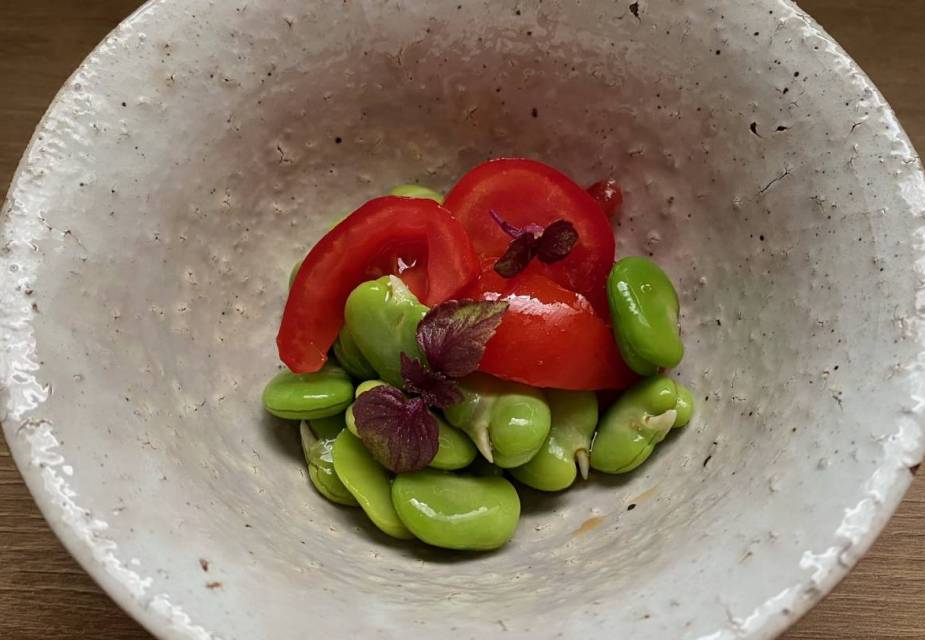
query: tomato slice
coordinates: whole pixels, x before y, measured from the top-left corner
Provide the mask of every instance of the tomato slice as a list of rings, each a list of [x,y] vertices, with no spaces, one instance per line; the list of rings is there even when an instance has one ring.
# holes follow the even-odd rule
[[[578,390],[621,389],[629,386],[638,378],[623,362],[615,343],[611,329],[584,297],[559,285],[543,275],[526,271],[511,279],[504,279],[489,268],[466,292],[471,298],[491,300],[507,300],[510,305],[496,333],[488,343],[479,367],[481,371],[503,378],[539,387]]]
[[[532,223],[544,227],[561,218],[572,223],[578,234],[578,242],[565,259],[549,265],[533,260],[527,270],[545,276],[566,288],[584,295],[602,312],[606,309],[605,280],[614,260],[615,242],[612,228],[600,205],[583,189],[562,173],[542,163],[526,159],[500,159],[487,162],[466,173],[447,195],[444,205],[466,228],[476,252],[481,257],[501,257],[512,240],[489,215],[492,209],[508,222],[520,228]]]
[[[332,229],[309,252],[293,283],[286,305],[277,339],[280,358],[294,373],[318,371],[327,359],[327,353],[343,325],[344,304],[351,291],[362,282],[388,274],[398,275],[423,303],[432,306],[454,297],[479,275],[479,263],[464,228],[447,210],[431,200],[396,197],[384,197],[371,200]]]
[[[595,183],[588,187],[587,191],[591,197],[595,199],[608,217],[612,218],[617,216],[622,208],[623,200],[623,193],[618,183],[615,179],[609,178]]]

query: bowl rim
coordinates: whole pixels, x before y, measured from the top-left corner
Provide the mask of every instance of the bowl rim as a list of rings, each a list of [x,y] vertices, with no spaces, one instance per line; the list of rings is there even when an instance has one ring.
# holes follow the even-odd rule
[[[180,606],[165,599],[156,603],[138,591],[135,582],[142,577],[131,571],[112,572],[106,567],[107,553],[99,554],[107,541],[98,539],[89,528],[65,521],[61,516],[63,506],[55,501],[62,497],[47,487],[31,458],[31,444],[16,437],[16,431],[2,426],[12,457],[39,510],[58,539],[86,572],[119,607],[153,635],[164,640],[177,640],[189,638],[208,639],[217,637],[197,623]],[[812,593],[793,604],[775,601],[780,594],[774,595],[754,612],[761,614],[758,624],[739,637],[755,640],[775,637],[792,626],[834,589],[868,551],[898,507],[913,480],[913,473],[898,474],[876,487],[882,496],[869,523],[852,546],[852,555],[829,569]],[[59,89],[40,120],[16,168],[0,210],[0,228],[10,227],[8,211],[14,197],[24,186],[33,166],[42,164],[42,159],[34,151],[41,137],[50,131],[49,122],[67,96],[77,91],[73,83],[75,77],[93,68],[97,56],[103,48],[126,46],[115,35],[131,30],[140,19],[171,0],[149,0],[129,15],[97,44]],[[854,75],[859,83],[877,99],[879,112],[889,121],[889,134],[912,150],[912,158],[922,183],[925,179],[918,154],[892,109],[879,90],[857,63],[815,20],[792,0],[770,0],[787,11],[787,17],[798,17],[803,21],[808,33],[823,38],[831,48],[830,52],[841,57],[847,74]],[[920,189],[910,198],[925,215],[925,190]],[[700,640],[727,638],[720,633],[731,629],[724,627],[714,633],[701,636]],[[925,352],[925,331],[914,337],[919,346]],[[925,259],[925,248],[916,248],[918,261]],[[892,460],[885,453],[879,469]],[[925,422],[917,418],[918,427],[925,433]],[[921,454],[913,465],[923,461]],[[925,289],[923,285],[917,288],[918,293]]]

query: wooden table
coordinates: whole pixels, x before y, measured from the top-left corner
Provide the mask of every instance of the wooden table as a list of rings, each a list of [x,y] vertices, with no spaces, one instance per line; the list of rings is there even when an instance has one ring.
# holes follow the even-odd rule
[[[0,640],[55,639],[137,640],[151,637],[109,600],[60,545],[39,513],[12,462],[4,441],[0,438]],[[140,3],[136,0],[0,0],[0,194],[4,193],[21,154],[47,104],[69,74],[100,39]],[[925,638],[925,475],[923,471],[878,542],[847,579],[787,635],[786,640],[811,639],[866,640],[876,638]],[[921,153],[925,147],[925,0],[802,0],[801,5],[813,15],[846,47],[884,92]]]

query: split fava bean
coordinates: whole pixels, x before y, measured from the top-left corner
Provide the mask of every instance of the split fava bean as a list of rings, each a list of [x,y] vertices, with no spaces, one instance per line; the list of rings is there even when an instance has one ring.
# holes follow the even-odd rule
[[[525,464],[541,449],[550,431],[550,411],[541,391],[535,388],[476,373],[462,380],[459,385],[463,395],[463,401],[445,410],[444,414],[450,424],[466,432],[486,459],[503,468],[511,468]]]
[[[489,550],[501,547],[514,535],[520,515],[520,502],[516,490],[506,479],[498,477],[476,477],[453,474],[442,471],[427,469],[418,472],[398,475],[392,485],[392,501],[396,511],[404,524],[416,537],[428,544],[444,548],[462,550]]]
[[[335,439],[332,454],[335,472],[342,483],[353,496],[373,523],[386,534],[399,539],[410,539],[414,537],[402,523],[393,507],[391,497],[391,486],[388,471],[373,458],[359,439],[347,430],[343,430]]]
[[[342,483],[336,473],[334,467],[332,453],[334,437],[314,437],[313,432],[317,426],[310,430],[308,424],[303,421],[300,426],[303,454],[308,465],[310,481],[322,496],[335,503],[347,506],[358,506],[358,502]],[[325,427],[324,432],[330,434],[329,430]]]
[[[592,438],[598,422],[598,403],[596,393],[589,391],[546,390],[546,397],[551,413],[551,429],[543,448],[526,464],[511,470],[512,475],[519,481],[533,488],[544,491],[561,491],[572,485],[577,476],[576,465],[584,478],[588,477],[589,458]]]
[[[417,326],[428,311],[400,279],[394,276],[386,276],[376,280],[363,283],[353,290],[347,300],[345,307],[345,322],[359,349],[382,380],[399,388],[403,385],[400,369],[400,354],[404,351],[409,357],[421,359],[421,353],[416,341]]]
[[[314,373],[296,374],[289,371],[284,371],[275,376],[265,387],[262,397],[263,403],[268,412],[280,418],[299,420],[309,420],[331,416],[342,412],[348,407],[353,397],[354,389],[350,378],[344,370],[328,362],[322,369]]]
[[[669,278],[659,266],[645,257],[626,257],[615,263],[607,279],[607,290],[615,337],[621,354],[627,365],[640,375],[653,375],[661,368],[672,368],[681,362],[684,352],[678,326],[680,308],[677,293]]]
[[[593,469],[608,473],[624,473],[636,468],[648,459],[654,449],[674,426],[683,426],[678,417],[689,419],[692,411],[692,396],[685,388],[665,376],[653,376],[642,381],[625,392],[605,414],[600,423],[592,445],[590,462]]]

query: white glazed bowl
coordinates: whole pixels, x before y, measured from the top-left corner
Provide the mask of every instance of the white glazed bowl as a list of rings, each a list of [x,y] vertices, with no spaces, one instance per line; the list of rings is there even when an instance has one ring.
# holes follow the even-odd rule
[[[922,454],[922,218],[925,189],[920,163],[886,103],[860,70],[814,22],[789,2],[367,2],[161,0],[145,7],[114,32],[67,83],[39,128],[16,178],[2,217],[3,428],[17,463],[50,524],[75,556],[118,603],[161,638],[684,638],[770,638],[794,621],[835,584],[869,546],[901,497]],[[515,155],[547,160],[583,182],[616,174],[626,190],[626,210],[618,231],[620,253],[651,252],[681,286],[688,354],[678,374],[695,388],[701,404],[692,426],[666,443],[647,465],[627,478],[596,477],[559,497],[524,494],[524,515],[514,542],[496,554],[458,555],[385,539],[356,512],[327,504],[309,486],[293,428],[268,418],[259,407],[260,388],[277,367],[274,339],[290,266],[340,213],[400,182],[417,181],[442,189],[483,158]]]

